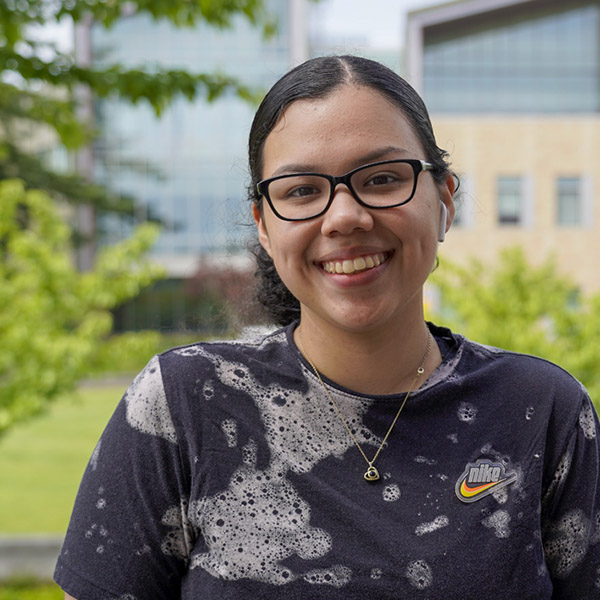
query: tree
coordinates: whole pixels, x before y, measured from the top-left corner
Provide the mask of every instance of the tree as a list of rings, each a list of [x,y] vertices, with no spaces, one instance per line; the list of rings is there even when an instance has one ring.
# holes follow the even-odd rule
[[[538,267],[528,264],[521,248],[510,248],[501,253],[496,268],[473,259],[467,266],[459,266],[443,259],[431,282],[441,291],[441,308],[436,319],[476,341],[493,346],[540,356],[558,364],[570,372],[586,385],[596,405],[600,409],[600,377],[598,373],[598,340],[600,336],[600,295],[582,297],[577,288],[568,278],[559,275],[554,261],[550,259]]]
[[[41,126],[49,128],[68,151],[82,147],[94,137],[93,127],[81,120],[76,92],[83,89],[100,98],[116,97],[133,103],[146,102],[151,104],[157,115],[176,97],[183,96],[191,100],[203,96],[210,101],[231,90],[246,99],[254,99],[253,92],[236,80],[221,73],[189,73],[185,71],[159,68],[151,65],[146,69],[129,69],[115,63],[99,68],[77,64],[72,55],[59,51],[56,45],[36,39],[32,28],[68,19],[77,25],[91,19],[109,29],[126,14],[147,14],[157,20],[166,19],[178,26],[191,27],[201,20],[217,28],[229,28],[237,16],[242,16],[268,34],[273,32],[274,24],[268,15],[263,0],[114,0],[3,0],[0,4],[0,178],[20,177],[28,187],[44,189],[54,196],[75,203],[91,204],[103,210],[130,212],[132,199],[108,194],[102,187],[91,183],[77,174],[57,172],[44,163],[35,152],[27,151],[19,141]]]
[[[35,35],[34,28],[70,19],[76,26],[93,21],[109,29],[125,15],[143,14],[188,28],[201,21],[218,28],[227,28],[240,16],[268,34],[275,28],[261,0],[1,0],[0,9],[0,307],[0,434],[12,425],[42,410],[52,400],[71,389],[105,349],[112,324],[111,309],[136,295],[141,288],[156,279],[159,273],[142,259],[157,231],[144,225],[127,241],[99,252],[92,270],[82,275],[72,266],[72,233],[55,208],[67,203],[91,206],[107,211],[131,212],[132,198],[117,197],[79,174],[52,169],[28,140],[46,130],[69,152],[88,146],[96,131],[82,110],[81,98],[115,98],[132,103],[149,102],[158,116],[175,97],[215,99],[228,91],[253,101],[254,93],[238,81],[222,73],[192,73],[150,65],[146,68],[128,68],[119,64],[87,65]],[[140,337],[127,338],[128,349],[136,346]]]
[[[83,274],[76,271],[72,263],[71,231],[58,213],[55,203],[43,191],[27,190],[19,179],[0,181],[0,371],[0,435],[16,423],[38,413],[51,401],[72,389],[101,352],[112,326],[111,308],[135,295],[160,275],[160,270],[146,261],[144,255],[151,245],[157,233],[156,225],[142,225],[131,238],[100,252],[94,270]]]

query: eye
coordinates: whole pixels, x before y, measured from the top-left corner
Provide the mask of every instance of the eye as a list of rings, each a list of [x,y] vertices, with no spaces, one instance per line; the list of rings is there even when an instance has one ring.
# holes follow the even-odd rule
[[[271,183],[271,192],[272,196],[282,201],[286,200],[291,201],[309,201],[314,198],[318,198],[327,193],[328,189],[328,181],[317,176],[301,175],[300,176],[284,177]]]
[[[387,173],[380,173],[370,177],[364,182],[363,186],[376,186],[387,185],[392,184],[399,181],[400,179],[397,174]]]
[[[402,169],[391,169],[384,172],[380,172],[369,174],[364,180],[361,185],[362,188],[370,188],[370,191],[382,191],[393,190],[405,186],[408,182],[412,181],[412,173],[408,173]]]
[[[291,189],[287,192],[286,197],[293,198],[302,198],[310,196],[317,195],[321,193],[320,189],[316,187],[308,185],[301,185]]]
[[[317,175],[305,174],[300,175],[284,176],[271,181],[269,189],[271,200],[291,204],[303,205],[311,202],[316,201],[328,196],[329,188],[329,181]]]

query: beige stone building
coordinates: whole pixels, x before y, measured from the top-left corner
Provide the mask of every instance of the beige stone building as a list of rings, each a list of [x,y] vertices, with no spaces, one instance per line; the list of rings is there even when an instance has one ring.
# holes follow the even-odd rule
[[[450,258],[464,262],[471,256],[492,263],[502,248],[520,244],[533,264],[554,255],[561,272],[573,278],[585,293],[600,292],[600,1],[556,2],[552,0],[460,0],[409,14],[408,26],[407,67],[408,79],[421,91],[429,108],[439,146],[450,152],[454,168],[462,179],[457,220],[441,252]]]

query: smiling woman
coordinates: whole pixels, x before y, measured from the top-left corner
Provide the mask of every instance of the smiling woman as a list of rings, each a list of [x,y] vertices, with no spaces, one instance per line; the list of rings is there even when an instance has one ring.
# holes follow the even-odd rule
[[[435,171],[409,119],[379,91],[356,82],[341,83],[323,99],[298,98],[282,111],[263,145],[261,160],[263,181],[257,185],[269,202],[269,211],[255,203],[254,211],[261,245],[273,261],[279,277],[301,305],[301,323],[294,336],[301,336],[308,353],[318,362],[324,374],[354,390],[369,393],[392,393],[402,391],[411,378],[412,367],[428,340],[423,318],[422,287],[434,265],[441,217],[445,215],[444,230],[454,212],[452,197],[455,183],[445,164],[440,183],[434,179]],[[337,345],[349,349],[368,342],[372,348],[364,372],[352,380],[338,371],[347,369],[341,353],[332,351]],[[300,175],[299,171],[348,175],[316,183],[314,175]],[[407,340],[393,357],[384,349],[393,337]],[[385,363],[398,365],[397,360],[408,367],[385,369]],[[290,180],[304,181],[305,186],[288,187]],[[295,221],[282,220],[281,210],[288,216],[294,215]],[[435,367],[436,353],[432,353],[430,367]],[[297,202],[298,192],[302,192],[302,202]]]
[[[155,356],[129,388],[96,447],[85,474],[56,571],[56,581],[77,600],[99,599],[309,598],[313,599],[480,598],[484,579],[486,595],[498,599],[587,599],[599,595],[600,528],[598,420],[585,390],[563,370],[543,360],[482,346],[423,320],[423,286],[435,264],[437,249],[453,221],[455,181],[444,151],[437,147],[426,109],[418,95],[403,79],[378,63],[351,56],[316,58],[294,69],[275,84],[257,111],[249,137],[250,197],[258,234],[256,252],[262,302],[281,329],[256,340],[194,344]]]

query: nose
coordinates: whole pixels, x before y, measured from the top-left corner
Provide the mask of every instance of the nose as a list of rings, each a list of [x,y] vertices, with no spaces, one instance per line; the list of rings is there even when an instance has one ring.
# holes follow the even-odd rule
[[[344,184],[339,183],[334,190],[334,196],[330,207],[324,215],[322,223],[322,234],[328,236],[336,234],[347,235],[357,230],[369,231],[373,226],[373,217],[370,210],[357,201],[348,187]]]

